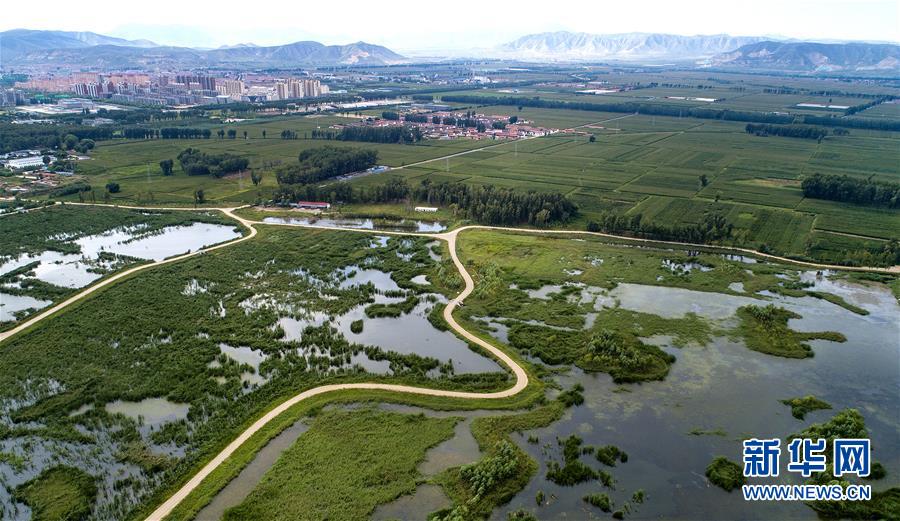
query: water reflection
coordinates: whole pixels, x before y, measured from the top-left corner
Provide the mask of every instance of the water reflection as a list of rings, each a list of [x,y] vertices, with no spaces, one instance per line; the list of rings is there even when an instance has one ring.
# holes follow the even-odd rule
[[[392,231],[413,231],[419,233],[437,233],[446,229],[445,225],[439,222],[401,219],[394,221],[376,221],[371,219],[334,218],[312,217],[280,217],[270,216],[263,219],[263,223],[333,228],[343,228]]]
[[[745,502],[739,493],[728,493],[708,484],[703,470],[715,456],[722,455],[740,462],[740,440],[749,436],[785,438],[810,423],[824,421],[843,408],[855,407],[865,416],[877,459],[887,467],[889,477],[875,488],[895,485],[900,466],[898,383],[900,379],[900,306],[885,286],[866,286],[828,278],[816,279],[817,288],[828,288],[854,304],[866,307],[871,314],[863,317],[828,302],[812,298],[779,298],[777,303],[804,316],[790,322],[792,328],[805,331],[836,330],[847,336],[846,344],[813,340],[815,358],[787,359],[750,351],[739,341],[716,336],[709,345],[673,348],[671,336],[646,339],[678,357],[665,381],[618,387],[606,374],[586,374],[577,369],[556,379],[565,387],[578,383],[584,385],[585,405],[568,410],[564,418],[551,426],[513,437],[540,465],[539,471],[524,490],[491,517],[503,521],[508,512],[521,508],[534,511],[540,519],[580,518],[602,514],[580,500],[585,493],[607,492],[620,507],[638,488],[646,491],[647,500],[628,518],[703,519],[816,519],[814,512],[801,503]],[[547,455],[541,452],[546,443],[556,451],[556,438],[578,433],[588,445],[614,444],[629,453],[629,461],[609,470],[618,482],[612,492],[593,482],[564,488],[545,480]],[[640,311],[679,317],[692,310],[714,317],[726,316],[736,307],[757,299],[665,288],[619,286],[622,305]],[[796,420],[779,400],[812,394],[832,404],[835,410],[811,412],[805,421]],[[535,507],[534,496],[540,490],[557,498],[547,506]],[[525,443],[528,435],[537,435],[540,444]],[[596,469],[600,465],[585,457]]]

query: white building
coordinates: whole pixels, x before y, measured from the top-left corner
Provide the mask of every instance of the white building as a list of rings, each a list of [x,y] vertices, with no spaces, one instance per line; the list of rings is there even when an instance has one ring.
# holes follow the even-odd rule
[[[23,169],[38,166],[44,166],[43,159],[41,156],[34,156],[18,159],[12,159],[7,161],[7,166],[12,169]]]
[[[421,212],[432,213],[439,211],[437,207],[424,207],[418,206],[413,209],[417,212]]]

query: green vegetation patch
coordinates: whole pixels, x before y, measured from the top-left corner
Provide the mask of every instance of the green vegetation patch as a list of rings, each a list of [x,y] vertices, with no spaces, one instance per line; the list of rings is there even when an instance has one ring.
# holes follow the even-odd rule
[[[791,407],[793,417],[802,420],[804,419],[807,413],[816,410],[832,409],[830,404],[811,395],[806,396],[781,400],[781,403]]]
[[[612,507],[612,503],[609,497],[606,493],[594,493],[583,496],[582,500],[593,506],[598,508],[604,512],[610,512]]]
[[[458,521],[487,518],[496,506],[506,503],[525,487],[537,470],[537,463],[508,438],[510,433],[542,427],[551,424],[562,416],[564,405],[559,401],[554,401],[524,413],[515,415],[476,418],[472,424],[472,433],[485,457],[471,465],[449,469],[434,479],[442,486],[454,503],[454,507],[437,513],[432,521]],[[493,479],[484,479],[488,474]]]
[[[28,505],[32,510],[32,521],[78,521],[86,519],[90,516],[97,493],[95,478],[80,470],[69,466],[57,466],[46,470],[33,479],[17,487],[13,493],[14,499]]]
[[[837,413],[827,422],[813,424],[801,431],[790,436],[789,440],[797,438],[826,439],[826,448],[824,452],[827,462],[827,467],[825,471],[813,475],[806,483],[813,484],[838,484],[846,488],[851,482],[846,478],[833,478],[833,443],[835,439],[869,438],[864,417],[856,409],[848,408]],[[823,518],[838,519],[898,519],[897,515],[900,510],[900,487],[895,486],[885,490],[873,492],[871,499],[866,501],[813,501],[806,503]],[[872,479],[879,479],[885,475],[884,466],[877,462],[872,462]]]
[[[547,479],[559,485],[566,486],[572,486],[598,477],[597,472],[579,460],[582,450],[582,439],[576,435],[572,435],[563,440],[558,440],[563,449],[563,466],[556,461],[552,461],[548,464]]]
[[[798,332],[788,328],[788,320],[802,317],[792,311],[769,304],[765,306],[750,305],[739,308],[737,312],[740,322],[737,331],[745,340],[747,347],[753,350],[777,356],[792,358],[804,358],[814,356],[811,346],[804,341],[815,339],[822,339],[837,342],[845,342],[846,338],[843,334],[836,332]]]
[[[706,469],[706,476],[711,482],[729,492],[745,483],[745,479],[743,475],[741,467],[736,463],[720,455],[714,459]]]
[[[428,449],[452,436],[457,418],[430,418],[423,415],[407,415],[364,409],[353,411],[326,411],[317,416],[311,428],[289,449],[284,453],[251,494],[239,505],[225,512],[225,520],[250,519],[286,520],[305,519],[355,520],[367,517],[377,505],[388,502],[415,489],[419,475],[416,469]]]

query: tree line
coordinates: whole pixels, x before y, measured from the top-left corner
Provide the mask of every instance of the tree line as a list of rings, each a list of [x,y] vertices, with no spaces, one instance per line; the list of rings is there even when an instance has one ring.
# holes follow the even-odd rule
[[[122,130],[123,138],[130,139],[209,139],[213,132],[207,128],[175,127],[162,128],[158,129],[139,127],[129,127]]]
[[[900,208],[900,183],[852,177],[846,175],[826,174],[817,173],[803,179],[801,187],[805,197],[876,206],[884,206],[890,208]]]
[[[370,149],[336,147],[327,145],[321,147],[304,150],[298,156],[299,164],[283,166],[276,171],[276,177],[279,184],[284,185],[309,184],[351,173],[365,170],[375,165],[377,160],[377,151]]]
[[[107,127],[74,126],[54,125],[21,125],[3,122],[0,126],[0,153],[26,149],[49,149],[61,147],[66,136],[72,135],[81,140],[89,139],[95,141],[106,140],[114,138],[113,128]]]
[[[211,175],[215,177],[221,177],[228,174],[241,171],[246,170],[249,164],[249,159],[228,153],[214,154],[209,154],[193,148],[187,148],[178,154],[177,158],[183,170],[186,174],[191,176],[198,175]],[[166,168],[161,165],[161,168]]]
[[[578,207],[562,194],[557,192],[518,191],[506,188],[498,188],[491,185],[473,185],[445,182],[435,184],[426,179],[417,186],[411,189],[410,198],[416,201],[454,208],[464,217],[482,223],[496,225],[508,225],[525,223],[535,226],[544,226],[553,222],[565,222],[578,213]]]
[[[889,101],[896,99],[896,96],[881,96],[875,99],[868,102],[852,106],[846,109],[844,112],[845,115],[852,115],[883,103]]]
[[[759,136],[767,136],[772,135],[776,136],[800,138],[820,140],[828,135],[828,130],[820,127],[805,125],[786,125],[758,124],[748,123],[745,128],[745,132]]]
[[[642,220],[642,214],[637,214],[631,217],[610,212],[602,212],[599,219],[588,222],[587,231],[631,235],[642,238],[704,244],[721,241],[730,237],[734,226],[720,213],[705,213],[700,222],[692,224],[666,224]]]
[[[300,186],[283,184],[275,194],[275,200],[284,203],[300,200],[310,200],[334,203],[393,203],[404,201],[449,207],[456,215],[484,224],[501,225],[528,224],[534,226],[543,226],[556,222],[565,222],[578,214],[578,207],[561,193],[535,192],[525,192],[485,185],[469,185],[444,182],[435,184],[426,179],[416,186],[410,186],[404,179],[393,177],[378,185],[360,186],[344,183],[336,183],[325,186],[308,184]]]
[[[675,117],[691,117],[701,119],[711,119],[757,123],[782,124],[791,124],[795,123],[836,127],[860,128],[880,130],[900,131],[900,121],[885,121],[866,118],[852,118],[833,116],[796,115],[768,112],[740,111],[702,107],[684,107],[680,106],[637,102],[603,103],[578,102],[542,99],[538,97],[489,96],[477,95],[445,95],[441,101],[485,105],[495,105],[576,110],[653,115]]]
[[[423,135],[420,129],[416,126],[407,125],[386,127],[358,126],[352,125],[343,127],[340,131],[326,130],[313,130],[311,134],[313,139],[367,142],[393,144],[402,144],[417,143],[423,139]]]

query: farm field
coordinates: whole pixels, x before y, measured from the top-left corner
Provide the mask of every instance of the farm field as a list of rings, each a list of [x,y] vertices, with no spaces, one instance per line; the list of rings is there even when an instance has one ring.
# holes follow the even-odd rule
[[[223,204],[243,204],[270,197],[277,184],[270,165],[297,161],[298,154],[303,150],[329,144],[334,146],[371,148],[379,151],[379,164],[395,167],[489,145],[492,143],[473,141],[426,141],[416,145],[392,145],[312,140],[308,139],[284,140],[279,137],[281,130],[290,129],[301,135],[316,128],[321,120],[299,117],[294,120],[280,121],[274,125],[270,122],[248,122],[226,126],[238,130],[237,139],[155,140],[101,142],[89,160],[79,163],[77,173],[85,175],[90,184],[99,188],[110,182],[120,183],[121,191],[110,196],[112,202],[123,204],[134,203],[151,203],[185,205],[194,204],[194,191],[203,189],[207,202]],[[185,176],[178,166],[174,176],[161,176],[158,162],[164,159],[175,159],[180,152],[191,147],[210,153],[229,153],[247,157],[250,161],[250,168],[261,171],[263,175],[259,186],[253,186],[249,174],[239,174],[217,179],[206,176]],[[347,121],[341,118],[320,118],[326,122]],[[265,127],[268,136],[263,140],[261,133]],[[248,130],[248,140],[242,137],[243,130]]]
[[[466,108],[490,115],[516,115],[537,125],[572,131],[512,142],[489,140],[428,140],[412,145],[307,140],[312,131],[353,120],[329,114],[268,117],[256,116],[226,124],[210,121],[203,126],[236,130],[236,139],[121,141],[98,142],[90,160],[78,162],[77,171],[95,188],[92,193],[64,195],[63,200],[107,200],[111,203],[193,205],[200,189],[207,205],[237,205],[267,201],[278,187],[274,172],[278,165],[291,164],[302,150],[325,145],[377,149],[378,163],[393,167],[392,172],[353,179],[358,186],[377,185],[394,176],[412,182],[454,182],[565,194],[580,206],[580,217],[563,226],[579,229],[612,213],[659,223],[697,224],[710,212],[722,213],[739,232],[734,242],[801,258],[824,259],[818,253],[839,251],[834,232],[862,236],[859,241],[845,236],[839,244],[872,252],[883,244],[862,239],[898,239],[897,210],[805,199],[799,183],[816,172],[893,183],[900,179],[900,132],[850,128],[848,135],[830,135],[821,140],[747,134],[743,122],[566,109],[490,105]],[[836,114],[835,109],[797,108],[800,103],[852,105],[867,101],[875,94],[891,94],[890,88],[853,84],[838,90],[826,81],[811,79],[770,78],[736,74],[716,78],[689,72],[629,73],[606,78],[613,85],[629,85],[634,89],[607,95],[586,95],[538,82],[515,89],[449,90],[433,94],[436,100],[451,94],[539,97],[594,103],[637,101],[764,112]],[[219,179],[185,175],[176,163],[175,175],[162,177],[157,162],[173,158],[188,146],[210,153],[226,152],[246,157],[262,181],[255,187],[246,172]],[[883,102],[854,117],[890,118],[895,104]],[[680,101],[669,97],[714,97],[723,99],[714,103]],[[105,195],[100,188],[111,182],[120,184],[120,192]],[[300,139],[280,140],[281,130],[294,131]]]
[[[811,140],[747,135],[741,123],[640,115],[611,115],[617,119],[585,129],[597,137],[594,143],[589,142],[588,135],[559,134],[495,148],[389,173],[417,183],[423,180],[486,184],[523,190],[555,191],[567,194],[580,205],[581,218],[570,226],[580,226],[608,211],[665,223],[697,223],[707,212],[722,212],[739,231],[739,238],[754,248],[764,246],[795,257],[809,256],[807,244],[815,230],[840,231],[885,239],[900,238],[900,214],[893,210],[805,199],[799,185],[803,176],[815,173],[838,173],[896,182],[900,177],[900,135],[855,136],[828,137],[820,143]],[[379,182],[373,177],[355,181],[362,184]],[[817,241],[827,241],[830,236],[818,234]],[[539,109],[524,108],[523,115]],[[705,176],[705,187],[699,176]]]

